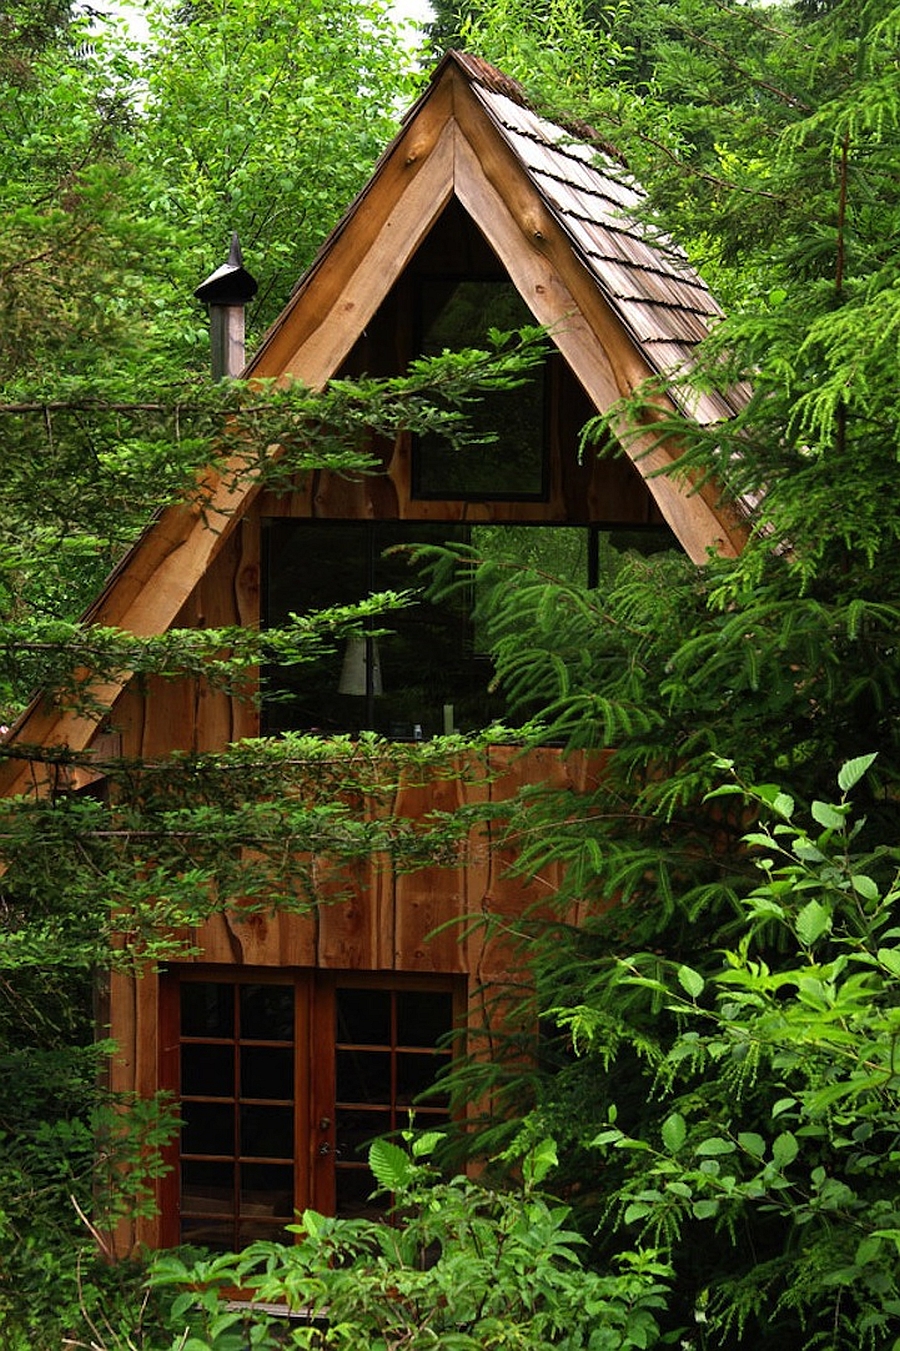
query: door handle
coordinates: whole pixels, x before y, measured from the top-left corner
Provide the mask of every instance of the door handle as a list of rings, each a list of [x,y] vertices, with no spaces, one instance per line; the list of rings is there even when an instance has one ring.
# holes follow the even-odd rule
[[[332,1153],[332,1145],[326,1141],[321,1143],[318,1149],[319,1156],[326,1156]]]

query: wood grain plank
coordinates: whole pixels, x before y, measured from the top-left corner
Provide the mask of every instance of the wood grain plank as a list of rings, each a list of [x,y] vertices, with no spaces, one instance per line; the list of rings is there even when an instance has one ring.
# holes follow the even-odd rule
[[[463,939],[467,894],[464,868],[460,866],[429,866],[398,874],[395,885],[395,922],[393,964],[400,971],[460,973],[466,970],[466,951]],[[400,785],[394,805],[399,817],[423,821],[433,812],[450,813],[459,808],[466,799],[466,787],[457,777],[423,783],[406,781]]]
[[[453,126],[449,123],[442,128],[433,149],[416,174],[395,199],[378,232],[368,241],[354,245],[352,270],[342,248],[313,277],[303,311],[304,323],[291,333],[291,351],[283,343],[277,370],[268,371],[269,354],[264,354],[254,368],[254,374],[297,378],[316,387],[334,373],[347,357],[360,332],[364,328],[445,205],[453,190]],[[315,292],[327,284],[329,303],[320,303]],[[378,185],[379,197],[390,187],[387,181]],[[348,229],[342,241],[358,233]]]

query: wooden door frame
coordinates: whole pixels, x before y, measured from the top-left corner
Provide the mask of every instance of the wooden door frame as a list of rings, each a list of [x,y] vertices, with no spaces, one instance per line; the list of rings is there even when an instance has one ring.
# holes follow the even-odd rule
[[[467,1005],[466,978],[457,973],[425,973],[297,967],[248,967],[200,963],[170,965],[159,977],[159,1086],[172,1094],[177,1108],[180,1096],[180,990],[183,983],[261,984],[291,985],[294,991],[294,1208],[297,1213],[309,1208],[333,1215],[335,1208],[335,1098],[336,990],[342,988],[443,992],[451,994],[454,1027],[465,1029]],[[159,1246],[176,1247],[181,1241],[180,1137],[177,1133],[163,1152],[163,1163],[168,1167],[159,1187]]]

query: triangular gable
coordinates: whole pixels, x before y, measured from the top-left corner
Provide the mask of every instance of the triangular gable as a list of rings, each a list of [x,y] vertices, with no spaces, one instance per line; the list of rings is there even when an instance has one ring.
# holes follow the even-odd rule
[[[553,340],[598,410],[603,412],[649,377],[686,365],[718,309],[700,279],[679,256],[650,242],[629,213],[638,192],[596,149],[573,141],[567,132],[528,110],[515,84],[476,58],[449,52],[378,164],[368,184],[331,235],[244,373],[247,377],[296,378],[318,387],[334,375],[450,200],[455,197],[489,243],[539,323],[550,328]],[[162,512],[124,558],[88,615],[91,622],[149,636],[169,628],[258,493],[252,482],[236,487],[227,472],[216,481],[204,508],[179,503]],[[712,486],[690,495],[668,477],[652,477],[647,487],[687,553],[700,563],[710,548],[733,555],[743,544],[742,525],[719,506]],[[83,749],[97,730],[95,720],[49,709],[38,700],[13,729],[17,739],[32,744]],[[653,449],[631,438],[627,448],[644,478],[677,459],[677,447]],[[7,764],[0,774],[0,792],[25,791],[27,770]],[[119,681],[93,691],[97,703],[112,706],[124,686]],[[729,415],[728,404],[709,402],[695,411],[704,422]]]

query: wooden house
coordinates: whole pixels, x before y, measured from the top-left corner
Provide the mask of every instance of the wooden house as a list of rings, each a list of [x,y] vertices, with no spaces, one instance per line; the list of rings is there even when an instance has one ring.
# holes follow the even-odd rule
[[[578,459],[579,427],[648,378],[682,369],[720,311],[687,260],[636,221],[640,192],[598,142],[551,123],[530,109],[518,86],[477,58],[450,52],[245,370],[248,377],[297,377],[316,387],[340,373],[398,374],[416,353],[476,341],[486,326],[547,325],[553,352],[525,390],[488,402],[482,415],[499,438],[474,456],[450,455],[439,440],[402,435],[384,449],[382,473],[356,480],[318,471],[281,496],[221,477],[205,517],[188,505],[171,507],[154,522],[119,566],[89,615],[95,622],[146,635],[175,627],[276,622],[285,612],[347,600],[394,583],[385,546],[418,540],[478,540],[513,529],[562,552],[594,582],[600,540],[622,531],[667,531],[698,564],[710,549],[733,555],[743,534],[709,486],[690,494],[669,477],[649,476],[679,453],[629,438],[627,456]],[[442,925],[488,906],[514,914],[532,899],[486,849],[466,867],[362,877],[357,893],[323,909],[315,924],[303,916],[256,914],[243,925],[219,915],[196,935],[200,956],[137,981],[115,977],[109,1010],[114,1086],[149,1094],[164,1085],[180,1095],[185,1124],[160,1196],[160,1216],[120,1235],[120,1248],[193,1240],[227,1247],[277,1232],[298,1207],[351,1212],[362,1204],[370,1181],[353,1145],[396,1124],[445,1053],[433,1049],[448,1027],[480,1017],[473,991],[503,977],[509,954],[472,935],[461,942]],[[275,735],[288,727],[353,731],[367,724],[398,740],[474,726],[494,711],[484,701],[484,667],[457,616],[434,612],[406,619],[395,643],[363,644],[269,713],[263,730]],[[210,751],[261,732],[255,708],[189,681],[148,681],[95,689],[109,713],[104,724],[36,702],[12,733],[25,742],[151,758],[175,749]],[[565,780],[578,771],[549,746],[523,757],[496,750],[497,794],[528,780]],[[33,770],[11,761],[0,786],[5,793],[44,791]],[[419,806],[458,804],[470,790],[464,782],[444,779]],[[704,395],[690,411],[707,422],[729,417],[726,400]]]

